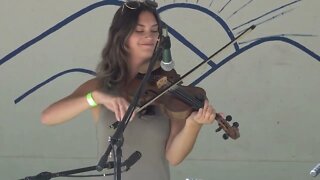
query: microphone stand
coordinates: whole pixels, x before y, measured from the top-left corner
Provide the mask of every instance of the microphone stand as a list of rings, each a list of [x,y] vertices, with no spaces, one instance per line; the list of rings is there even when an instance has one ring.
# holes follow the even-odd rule
[[[139,100],[141,96],[144,91],[144,88],[150,76],[156,61],[160,56],[163,49],[162,46],[158,46],[158,42],[157,42],[153,55],[150,60],[150,61],[147,72],[142,81],[139,87],[135,93],[134,97],[127,110],[122,120],[120,121],[116,130],[112,137],[109,137],[109,146],[108,146],[106,151],[102,157],[101,157],[99,162],[96,168],[98,170],[96,171],[101,171],[103,166],[107,161],[108,160],[108,156],[110,153],[112,149],[115,153],[115,166],[114,170],[115,174],[114,180],[121,180],[121,162],[122,150],[121,148],[123,144],[124,139],[123,136],[124,131],[133,113],[137,106]],[[116,146],[116,150],[114,150],[115,145]]]
[[[45,171],[46,172],[42,172],[35,176],[28,176],[18,180],[50,180],[51,178],[62,177],[93,177],[110,176],[115,174],[113,173],[104,174],[88,175],[73,175],[71,174],[76,174],[96,170],[96,165],[94,166],[87,167],[76,169],[75,169],[64,171],[53,173]],[[121,166],[125,166],[126,168],[121,172],[125,172],[129,170],[133,164],[137,162],[140,158],[141,157],[141,153],[137,151],[136,151],[125,161],[122,164],[121,162]],[[110,161],[112,162],[105,163],[103,166],[103,168],[111,169],[114,168],[114,162]]]
[[[99,163],[95,166],[86,167],[82,168],[59,172],[55,173],[47,172],[42,172],[35,176],[28,176],[24,178],[18,180],[48,180],[52,178],[59,177],[86,177],[103,176],[114,175],[114,180],[121,180],[121,173],[129,170],[132,165],[140,158],[141,154],[137,156],[137,152],[133,153],[128,159],[126,163],[125,161],[126,168],[123,172],[120,167],[124,165],[121,162],[122,151],[121,147],[122,147],[124,141],[123,134],[126,127],[134,111],[137,106],[139,99],[144,91],[144,88],[150,76],[156,61],[158,60],[163,50],[163,46],[158,46],[159,42],[157,42],[152,57],[151,57],[147,72],[142,81],[139,87],[135,93],[134,97],[131,103],[122,120],[119,124],[113,136],[109,138],[109,145],[105,153],[100,159]],[[87,175],[80,176],[71,175],[74,174],[81,173],[96,170],[101,171],[105,168],[109,169],[114,168],[114,173],[97,175]],[[116,158],[114,162],[107,163],[108,157],[112,149],[115,153]],[[116,145],[116,150],[113,149]]]

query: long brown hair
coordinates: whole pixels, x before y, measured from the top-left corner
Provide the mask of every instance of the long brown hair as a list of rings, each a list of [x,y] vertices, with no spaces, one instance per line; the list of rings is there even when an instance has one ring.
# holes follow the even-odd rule
[[[159,33],[161,33],[161,21],[159,16],[155,8],[149,6],[141,2],[139,7],[135,9],[130,9],[123,4],[117,11],[114,16],[112,23],[109,29],[108,39],[106,44],[103,49],[102,54],[102,60],[98,65],[96,69],[98,78],[101,85],[105,88],[112,90],[117,89],[127,84],[129,78],[128,55],[128,48],[126,45],[127,40],[131,35],[135,29],[137,25],[139,16],[142,12],[146,11],[150,12],[154,15],[157,22],[158,26]]]

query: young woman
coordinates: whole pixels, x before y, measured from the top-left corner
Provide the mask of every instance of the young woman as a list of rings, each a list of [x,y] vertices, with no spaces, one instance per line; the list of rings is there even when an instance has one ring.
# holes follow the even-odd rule
[[[95,113],[98,109],[100,114],[98,124],[99,151],[98,158],[105,152],[107,145],[107,137],[113,134],[114,130],[107,127],[116,120],[121,121],[129,105],[125,92],[128,85],[135,78],[139,72],[145,70],[152,55],[161,31],[161,22],[159,16],[156,11],[156,3],[153,1],[130,1],[123,4],[117,11],[112,22],[109,32],[108,40],[102,52],[102,59],[97,68],[97,77],[84,83],[68,96],[54,103],[44,110],[42,114],[42,123],[48,125],[60,124],[70,120],[85,110],[92,109]],[[154,107],[154,115],[135,115],[128,125],[124,133],[123,160],[127,158],[135,151],[140,151],[142,155],[141,159],[127,172],[123,173],[122,179],[157,180],[170,180],[169,165],[178,165],[189,153],[192,149],[198,134],[203,124],[208,124],[213,122],[216,114],[214,109],[206,100],[203,108],[191,113],[187,118],[182,120],[170,119],[161,111],[159,107]],[[160,67],[158,62],[156,68]],[[109,177],[104,177],[100,179],[106,179]]]

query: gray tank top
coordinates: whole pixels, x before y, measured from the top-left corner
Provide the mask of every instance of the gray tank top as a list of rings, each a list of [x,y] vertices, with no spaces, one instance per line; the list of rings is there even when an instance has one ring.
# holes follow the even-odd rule
[[[123,152],[122,161],[126,160],[130,155],[136,151],[141,152],[142,156],[130,169],[129,171],[122,173],[121,180],[170,180],[169,166],[165,156],[165,149],[166,141],[169,135],[169,119],[163,115],[159,108],[155,108],[155,115],[145,115],[140,118],[136,116],[132,121],[128,123],[127,127],[124,134],[124,143],[122,149]],[[105,153],[108,143],[108,137],[113,135],[115,130],[108,127],[110,125],[115,121],[114,113],[105,108],[102,108],[100,119],[97,125],[98,147],[99,147],[98,160]],[[113,176],[95,178],[93,179],[114,180]],[[113,173],[113,169],[106,171],[102,171],[105,173]],[[113,162],[113,157],[108,159]]]

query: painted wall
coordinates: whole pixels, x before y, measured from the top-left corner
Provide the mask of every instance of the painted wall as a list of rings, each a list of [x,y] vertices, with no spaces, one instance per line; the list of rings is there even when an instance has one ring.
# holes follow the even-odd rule
[[[248,34],[185,80],[185,84],[192,84],[205,88],[209,98],[219,112],[232,115],[234,120],[239,122],[241,137],[237,140],[222,140],[222,133],[214,133],[217,124],[204,127],[192,152],[180,166],[172,168],[172,179],[199,178],[203,180],[216,179],[237,179],[241,180],[256,179],[264,180],[275,179],[313,179],[309,174],[310,169],[320,161],[319,117],[320,63],[319,36],[320,16],[317,11],[320,1],[314,0],[267,0],[203,0],[197,1],[159,1],[159,11],[163,21],[168,24],[172,43],[172,55],[175,61],[177,70],[181,75],[204,60],[244,30],[253,24],[257,25],[256,29]],[[0,7],[0,95],[0,175],[1,179],[17,179],[47,171],[54,172],[95,165],[97,161],[97,145],[96,128],[89,113],[85,112],[73,120],[60,126],[46,127],[40,123],[40,112],[51,103],[69,94],[83,82],[93,77],[95,67],[99,60],[101,50],[106,40],[107,30],[114,14],[120,3],[114,0],[106,1],[72,1],[2,0]]]

